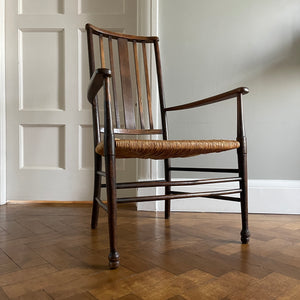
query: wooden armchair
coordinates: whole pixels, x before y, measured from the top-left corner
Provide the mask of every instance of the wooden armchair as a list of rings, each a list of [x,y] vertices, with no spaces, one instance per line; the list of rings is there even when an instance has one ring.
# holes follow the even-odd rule
[[[244,244],[248,243],[250,235],[248,229],[247,155],[246,142],[243,121],[242,95],[249,93],[247,88],[241,87],[212,97],[182,105],[165,108],[159,47],[159,39],[155,37],[136,36],[116,33],[100,29],[87,23],[86,27],[88,42],[89,65],[91,78],[88,90],[88,99],[92,106],[95,155],[95,171],[92,219],[91,224],[94,229],[97,225],[99,207],[103,208],[108,214],[109,234],[110,242],[109,265],[111,269],[119,267],[119,255],[116,245],[116,227],[117,203],[165,200],[165,219],[170,217],[170,200],[175,199],[201,197],[240,202],[242,221],[241,240]],[[236,97],[237,103],[237,140],[168,140],[168,135],[166,122],[167,114],[174,111],[194,108],[226,100]],[[130,182],[116,182],[116,162],[117,158],[127,158],[160,159],[164,160],[164,166],[165,180]],[[170,158],[187,157],[207,153],[226,151],[237,148],[238,168],[233,169],[217,168],[201,168],[171,167]],[[151,99],[151,91],[149,71],[149,58],[154,50],[161,118],[161,128],[154,128]],[[240,188],[192,193],[180,192],[171,189],[172,187],[225,182],[238,182]],[[176,171],[209,172],[229,173],[237,174],[231,177],[180,181],[171,181],[171,173]],[[158,195],[134,197],[117,197],[117,189],[143,188],[156,186],[165,187],[165,195]],[[107,203],[100,199],[100,188],[106,188],[107,198]],[[128,139],[129,135],[145,137],[148,139]],[[103,126],[100,122],[100,114],[103,110]],[[154,135],[162,136],[160,140],[150,138]],[[105,172],[102,168],[102,156],[105,162]],[[115,139],[115,135],[125,137],[125,139]],[[101,183],[102,176],[106,178],[106,184]],[[99,60],[99,66],[96,66],[96,60]],[[120,91],[118,96],[118,78]],[[239,194],[233,198],[232,194]]]

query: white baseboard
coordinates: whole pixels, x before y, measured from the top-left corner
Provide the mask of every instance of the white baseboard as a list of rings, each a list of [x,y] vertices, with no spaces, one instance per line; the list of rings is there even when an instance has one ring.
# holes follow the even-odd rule
[[[249,213],[289,214],[300,214],[300,180],[249,180]],[[171,211],[200,212],[226,212],[231,213],[240,212],[240,204],[234,202],[210,199],[206,198],[192,198],[190,199],[186,199],[172,200],[171,207]],[[156,202],[150,202],[138,203],[138,210],[159,211],[164,211],[164,201],[158,201]],[[203,190],[203,186],[190,186],[186,187],[176,187],[176,190],[194,192]],[[238,185],[235,183],[224,183],[221,188],[233,188]],[[138,190],[139,196],[146,193],[141,189]],[[211,184],[212,191],[217,185]],[[157,189],[157,194],[161,193],[161,189]],[[153,188],[151,192],[155,192]]]

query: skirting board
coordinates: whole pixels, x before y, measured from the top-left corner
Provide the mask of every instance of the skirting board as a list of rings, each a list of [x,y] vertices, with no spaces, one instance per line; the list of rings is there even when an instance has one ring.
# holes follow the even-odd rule
[[[300,180],[249,180],[249,213],[289,214],[300,214]],[[240,212],[240,203],[204,198],[193,198],[189,199],[171,200],[171,210],[174,211],[197,212],[224,212],[233,213]],[[138,210],[157,211],[164,211],[164,201],[158,201],[156,202],[142,202],[137,205]],[[203,190],[205,188],[207,191],[207,186],[189,186],[185,187],[174,187],[173,190],[194,192]],[[222,188],[233,188],[238,185],[235,183],[227,183],[222,185]],[[138,193],[141,197],[146,192],[139,188]],[[162,189],[157,189],[157,194],[161,193]],[[209,186],[213,189],[216,185],[212,184]],[[181,181],[185,179],[177,179]],[[151,192],[155,192],[153,188]]]

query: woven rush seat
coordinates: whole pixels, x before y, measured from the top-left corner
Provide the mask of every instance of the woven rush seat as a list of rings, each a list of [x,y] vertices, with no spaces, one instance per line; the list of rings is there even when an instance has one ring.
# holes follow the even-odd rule
[[[186,157],[195,156],[199,154],[218,152],[239,148],[240,145],[238,141],[232,140],[115,140],[116,152],[116,158],[128,158],[161,159],[181,157]],[[96,148],[96,152],[101,155],[104,155],[104,143],[100,142]]]

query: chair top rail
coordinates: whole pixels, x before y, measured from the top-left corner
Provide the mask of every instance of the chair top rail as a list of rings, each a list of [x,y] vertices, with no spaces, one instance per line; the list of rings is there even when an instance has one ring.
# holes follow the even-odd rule
[[[101,35],[108,38],[110,37],[114,39],[118,39],[121,38],[126,39],[133,42],[133,41],[147,43],[152,43],[159,40],[159,38],[155,36],[141,36],[131,35],[113,32],[106,30],[101,29],[95,26],[90,24],[86,24],[86,29],[90,28],[94,34],[99,35]]]

